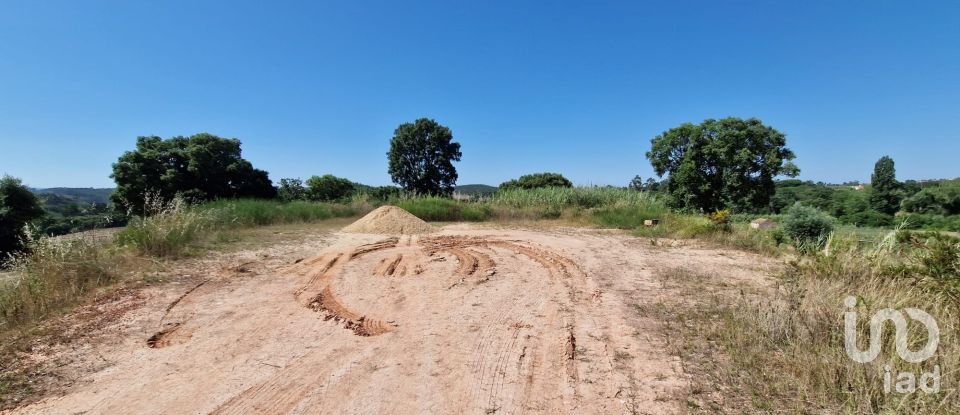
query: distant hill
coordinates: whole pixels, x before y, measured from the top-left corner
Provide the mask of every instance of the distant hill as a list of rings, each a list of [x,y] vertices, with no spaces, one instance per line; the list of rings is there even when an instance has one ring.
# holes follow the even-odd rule
[[[465,185],[455,186],[454,191],[461,194],[472,196],[481,196],[493,194],[497,191],[498,187],[481,184],[471,184]]]
[[[86,205],[94,203],[101,204],[105,204],[109,203],[109,196],[115,190],[112,188],[61,188],[30,189],[36,194],[42,196],[47,196],[44,198],[57,200],[70,199],[77,204]],[[51,197],[45,195],[54,195],[58,197]]]

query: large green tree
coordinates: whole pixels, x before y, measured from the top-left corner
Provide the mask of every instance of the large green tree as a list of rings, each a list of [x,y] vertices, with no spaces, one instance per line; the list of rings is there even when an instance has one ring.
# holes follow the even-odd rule
[[[241,142],[236,139],[228,139],[205,133],[188,136],[178,136],[165,140],[156,136],[138,137],[135,150],[125,152],[113,166],[113,177],[117,186],[112,198],[117,205],[142,213],[145,206],[145,199],[148,194],[153,194],[164,200],[169,200],[179,195],[190,201],[200,201],[222,198],[244,197],[263,198],[275,197],[276,192],[266,172],[255,168],[241,156]]]
[[[395,130],[388,153],[388,171],[394,183],[398,184],[406,190],[419,194],[438,195],[449,195],[453,191],[458,175],[452,163],[461,159],[460,144],[453,141],[453,135],[450,129],[429,118],[422,118],[410,123],[403,123]]]
[[[791,161],[796,156],[786,145],[785,135],[757,119],[724,118],[719,120],[709,119],[697,125],[687,123],[664,132],[651,140],[652,148],[646,155],[658,176],[668,175],[666,188],[674,207],[711,211],[728,208],[738,211],[757,211],[766,208],[775,190],[774,178],[781,175],[795,177],[800,171]]]
[[[572,182],[559,173],[553,173],[546,172],[523,175],[517,179],[513,179],[500,184],[499,189],[529,189],[551,187],[572,187]]]
[[[898,211],[900,203],[899,184],[896,179],[895,164],[892,158],[888,156],[882,156],[876,163],[871,179],[870,204],[873,209],[880,212],[891,215]]]
[[[18,179],[5,175],[0,181],[0,265],[5,262],[9,254],[13,253],[23,248],[22,242],[25,235],[23,231],[26,224],[42,216],[44,212],[37,197]]]

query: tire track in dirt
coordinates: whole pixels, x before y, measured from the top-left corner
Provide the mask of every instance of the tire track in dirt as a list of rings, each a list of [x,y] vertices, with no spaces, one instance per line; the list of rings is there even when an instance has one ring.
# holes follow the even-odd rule
[[[321,312],[324,316],[324,320],[332,320],[338,323],[343,324],[346,329],[353,331],[356,335],[366,337],[379,335],[387,332],[391,330],[392,325],[376,319],[372,319],[349,310],[337,299],[332,290],[332,286],[328,285],[323,291],[315,296],[309,303],[309,307],[315,311]]]
[[[209,280],[205,279],[195,285],[173,300],[165,309],[165,311],[159,322],[160,329],[154,334],[146,340],[146,345],[150,348],[162,348],[189,341],[190,333],[185,330],[181,330],[184,324],[189,320],[189,316],[171,323],[166,321],[172,310],[176,307],[195,291],[207,284]]]

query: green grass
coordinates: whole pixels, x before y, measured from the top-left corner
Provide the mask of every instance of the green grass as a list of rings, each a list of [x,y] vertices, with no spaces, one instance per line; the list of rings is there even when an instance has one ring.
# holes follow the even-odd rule
[[[491,219],[494,213],[490,206],[484,203],[466,202],[462,202],[451,199],[435,197],[426,197],[398,201],[397,206],[426,221],[483,221]]]
[[[649,193],[620,188],[592,187],[581,187],[565,188],[555,187],[553,188],[523,189],[515,189],[501,190],[487,199],[491,204],[518,208],[539,207],[545,207],[559,209],[575,207],[584,209],[645,206],[653,204],[662,205],[659,201]]]
[[[595,222],[603,226],[619,228],[620,229],[632,229],[644,227],[644,221],[656,219],[661,220],[666,218],[667,210],[663,205],[654,203],[649,203],[644,205],[606,207],[598,209],[593,212],[593,217]]]
[[[284,202],[269,200],[241,199],[237,200],[223,200],[206,203],[195,208],[200,211],[210,212],[217,222],[217,226],[226,227],[245,227],[292,223],[304,223],[339,217],[348,217],[357,215],[362,209],[351,205],[302,201]]]

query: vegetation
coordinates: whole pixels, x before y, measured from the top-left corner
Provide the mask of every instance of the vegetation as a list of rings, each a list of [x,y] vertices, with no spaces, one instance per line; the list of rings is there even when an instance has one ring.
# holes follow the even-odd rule
[[[458,185],[454,187],[454,192],[462,195],[473,196],[488,196],[493,194],[497,192],[498,188],[493,186],[486,185],[480,184],[471,184],[469,185]]]
[[[361,210],[357,207],[297,201],[288,203],[254,199],[222,200],[191,207],[180,198],[167,202],[158,199],[150,201],[147,216],[135,218],[130,224],[116,235],[116,246],[134,250],[137,254],[161,257],[176,257],[188,252],[198,242],[217,238],[221,233],[240,228],[285,223],[303,223],[332,218],[354,216]]]
[[[146,195],[153,195],[165,201],[171,201],[176,195],[192,202],[197,202],[221,198],[251,197],[256,198],[272,198],[277,194],[265,171],[253,168],[252,164],[241,157],[241,142],[236,139],[227,139],[208,134],[202,133],[187,137],[179,136],[166,140],[156,136],[138,137],[135,150],[124,153],[114,165],[112,177],[118,186],[111,199],[119,206],[141,214],[146,210]]]
[[[314,176],[309,178],[306,182],[308,188],[305,195],[311,200],[320,201],[331,201],[340,200],[348,197],[354,193],[356,189],[354,183],[347,179],[341,178],[329,174],[322,176]]]
[[[89,205],[93,204],[102,205],[110,204],[110,197],[115,188],[74,188],[58,187],[56,188],[30,189],[41,198],[45,195],[52,195],[62,200],[81,205]]]
[[[666,189],[671,205],[678,208],[710,212],[728,208],[738,212],[758,211],[769,205],[770,196],[775,192],[774,177],[781,175],[795,177],[800,170],[789,161],[795,158],[793,152],[786,147],[785,135],[755,119],[726,118],[719,120],[708,119],[698,125],[688,123],[664,132],[651,140],[652,149],[646,154],[658,176],[669,175],[666,181]]]
[[[896,178],[894,161],[887,155],[877,161],[871,179],[870,205],[876,211],[890,215],[896,213],[899,209],[900,202],[899,185]]]
[[[491,219],[494,215],[494,211],[490,205],[477,203],[466,203],[455,201],[451,199],[438,197],[425,197],[423,198],[413,198],[400,201],[397,205],[418,217],[424,220],[431,221],[482,221]]]
[[[895,335],[885,336],[881,355],[869,366],[854,362],[844,353],[843,300],[854,292],[859,298],[856,310],[863,320],[884,307],[915,307],[929,311],[939,323],[957,321],[957,304],[942,295],[916,289],[910,281],[884,274],[877,258],[884,250],[858,248],[855,241],[836,241],[829,255],[820,254],[788,266],[781,275],[778,289],[756,293],[740,287],[733,293],[712,275],[681,269],[663,271],[660,276],[673,284],[685,286],[684,292],[662,307],[676,345],[676,353],[685,358],[684,366],[698,382],[694,385],[705,397],[716,391],[724,396],[724,406],[738,409],[714,412],[746,413],[954,413],[960,401],[956,395],[948,392],[900,394],[884,392],[883,367],[889,365],[893,373],[910,372],[915,374],[932,371],[933,363],[915,364],[906,362],[896,356]],[[960,350],[956,341],[957,332],[954,324],[940,323],[941,340],[936,362],[943,369],[960,365]],[[910,330],[908,342],[916,348],[927,340],[920,330]],[[958,380],[956,371],[942,371],[944,387]],[[869,336],[868,327],[861,327],[860,338]],[[729,390],[739,391],[734,394],[722,393]]]
[[[422,118],[410,123],[403,123],[395,130],[388,153],[388,172],[394,182],[410,192],[426,195],[451,195],[458,176],[452,162],[461,160],[460,144],[453,141],[453,135],[450,129],[431,119]]]
[[[533,174],[524,175],[517,179],[512,179],[501,184],[499,188],[503,190],[518,189],[529,189],[553,187],[558,187],[569,188],[574,186],[571,182],[559,173],[537,173]]]
[[[960,215],[960,183],[952,185],[948,185],[924,188],[902,201],[902,207],[905,212],[921,214],[943,215]]]
[[[799,250],[804,251],[810,251],[820,249],[825,243],[827,238],[833,230],[833,219],[818,209],[797,203],[788,210],[782,225],[785,233]]]
[[[304,186],[302,181],[298,178],[281,178],[277,191],[277,197],[281,200],[285,201],[304,200],[307,198],[307,190]]]
[[[37,198],[20,180],[9,176],[0,177],[0,265],[6,261],[7,256],[23,248],[22,240],[26,236],[24,229],[27,224],[43,215],[43,211]]]
[[[95,289],[115,282],[119,277],[118,269],[126,265],[117,253],[88,238],[76,238],[68,240],[59,240],[43,237],[29,242],[30,252],[16,255],[10,264],[16,278],[8,280],[0,280],[0,330],[11,329],[42,318],[64,307],[78,302]]]
[[[773,179],[798,174],[783,134],[755,119],[728,118],[681,125],[654,138],[647,156],[663,182],[636,176],[627,187],[576,187],[559,173],[528,174],[502,184],[499,189],[481,185],[455,187],[457,175],[452,163],[461,159],[460,147],[449,129],[427,118],[397,127],[388,154],[389,174],[403,189],[392,186],[371,187],[331,175],[281,180],[275,190],[266,175],[240,156],[240,141],[204,134],[163,140],[158,137],[138,137],[137,149],[121,156],[113,171],[118,188],[112,199],[139,216],[120,215],[112,206],[76,195],[48,192],[36,198],[17,180],[6,176],[0,183],[0,254],[18,250],[23,227],[31,221],[47,233],[61,233],[129,220],[108,244],[84,239],[27,238],[28,249],[11,257],[15,279],[0,280],[0,326],[5,330],[21,327],[83,300],[95,289],[113,284],[138,267],[134,263],[187,256],[246,227],[356,216],[382,204],[397,205],[423,219],[434,221],[475,221],[525,219],[554,219],[626,229],[656,245],[658,238],[699,238],[714,243],[792,258],[777,287],[762,296],[730,296],[705,285],[694,287],[697,296],[670,306],[688,353],[725,353],[712,361],[716,390],[746,390],[745,413],[778,408],[866,413],[936,411],[937,405],[957,408],[960,397],[951,394],[892,396],[877,388],[884,383],[875,372],[853,364],[843,354],[838,317],[844,296],[858,293],[858,310],[868,314],[882,305],[908,305],[934,311],[939,321],[955,321],[960,303],[960,240],[939,232],[912,232],[916,229],[960,230],[960,180],[897,182],[893,159],[885,156],[876,163],[869,187]],[[960,366],[956,327],[943,328],[943,367]],[[750,229],[747,223],[761,213],[782,223],[777,229]],[[683,270],[666,270],[666,276],[708,285],[708,278]],[[898,370],[921,370],[885,354],[883,361]],[[464,201],[446,197],[454,190],[477,197]],[[861,227],[896,227],[889,232],[867,230]],[[945,375],[955,383],[956,370]],[[704,291],[719,293],[703,299]],[[777,367],[776,373],[759,369]]]

